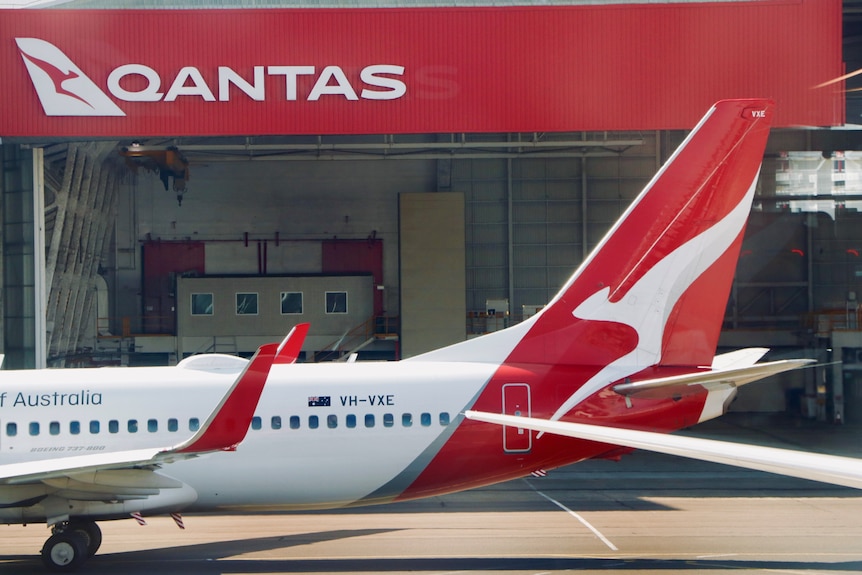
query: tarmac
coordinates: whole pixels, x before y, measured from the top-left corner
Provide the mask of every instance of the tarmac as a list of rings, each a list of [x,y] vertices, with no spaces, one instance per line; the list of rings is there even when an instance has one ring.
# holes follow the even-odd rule
[[[554,574],[558,573],[675,574],[713,573],[802,574],[862,573],[862,491],[719,465],[636,451],[618,461],[588,461],[550,472],[549,477],[521,479],[482,489],[394,505],[313,513],[238,515],[192,515],[185,518],[186,530],[180,532],[169,518],[151,518],[146,528],[130,520],[103,523],[104,543],[101,551],[82,568],[82,574],[194,574],[287,573]],[[704,437],[862,458],[862,426],[838,426],[780,415],[731,414],[682,433]],[[43,526],[0,526],[0,572],[21,575],[45,572],[36,554],[48,533]]]

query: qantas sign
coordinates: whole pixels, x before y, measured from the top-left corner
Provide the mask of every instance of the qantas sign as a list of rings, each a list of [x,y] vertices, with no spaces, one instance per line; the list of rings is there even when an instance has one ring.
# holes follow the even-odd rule
[[[405,69],[402,65],[374,64],[363,67],[359,73],[361,85],[353,85],[341,66],[328,65],[319,70],[313,65],[254,65],[249,79],[227,66],[218,66],[216,83],[208,83],[200,69],[193,66],[184,66],[167,82],[162,74],[147,65],[134,63],[121,65],[113,69],[107,77],[106,92],[92,80],[61,50],[47,41],[35,38],[16,38],[16,42],[46,116],[126,116],[125,112],[114,100],[129,102],[172,102],[181,97],[197,98],[206,102],[230,102],[234,87],[253,101],[266,101],[268,92],[265,87],[269,81],[284,85],[284,101],[295,101],[301,98],[311,102],[320,100],[322,96],[339,96],[345,100],[397,100],[406,94],[407,86],[402,79]],[[314,84],[309,91],[300,94],[299,79],[304,77],[314,78]]]
[[[205,136],[552,132],[690,129],[708,105],[720,98],[751,94],[768,95],[783,104],[771,120],[776,127],[843,125],[844,91],[835,87],[811,89],[845,73],[840,47],[841,0],[799,0],[795,2],[729,2],[665,5],[632,3],[622,19],[614,5],[384,9],[160,10],[7,10],[0,19],[0,138],[100,138]],[[610,36],[621,39],[618,50],[603,52],[598,66],[593,48]],[[726,50],[727,30],[734,30],[735,50]],[[661,42],[654,41],[657,28],[666,31]],[[748,56],[769,53],[769,59]]]

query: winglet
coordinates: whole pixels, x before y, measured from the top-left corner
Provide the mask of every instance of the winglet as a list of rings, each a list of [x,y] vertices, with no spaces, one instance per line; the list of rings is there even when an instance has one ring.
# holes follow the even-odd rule
[[[173,453],[196,453],[223,450],[232,452],[246,435],[272,365],[278,352],[279,344],[272,343],[261,346],[249,362],[226,395],[201,428],[191,439],[169,451]]]
[[[310,327],[310,323],[300,323],[293,327],[279,346],[273,364],[290,364],[295,363],[299,356],[303,344]]]

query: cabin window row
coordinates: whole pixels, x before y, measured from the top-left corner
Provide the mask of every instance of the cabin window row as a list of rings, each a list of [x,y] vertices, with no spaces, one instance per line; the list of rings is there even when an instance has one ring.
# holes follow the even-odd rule
[[[140,421],[136,419],[129,419],[123,424],[118,420],[108,420],[106,428],[108,433],[116,434],[124,427],[128,433],[137,433],[145,428],[147,432],[156,433],[160,428],[159,421],[155,419]],[[360,425],[366,428],[375,428],[378,424],[378,415],[369,413],[361,417],[354,414],[344,416],[343,425],[350,430]],[[339,416],[334,413],[323,416],[311,415],[306,418],[306,426],[310,429],[317,429],[324,425],[331,430],[339,427]],[[396,425],[396,415],[392,413],[384,413],[379,418],[380,424],[388,429]],[[102,421],[92,419],[85,427],[91,435],[103,433]],[[72,435],[80,435],[85,428],[81,421],[69,421],[68,426],[68,433]],[[434,418],[431,413],[423,412],[418,416],[418,424],[422,427],[430,427],[433,423]],[[285,418],[289,429],[301,429],[303,420],[297,414]],[[279,430],[286,426],[282,416],[271,416],[268,423],[270,429]],[[410,413],[402,413],[399,419],[401,427],[408,428],[414,426],[414,415]],[[38,436],[42,434],[42,424],[38,422],[30,422],[27,426],[27,433],[31,436]],[[49,435],[59,435],[63,429],[59,421],[48,422],[47,431]],[[6,436],[15,437],[19,434],[18,423],[8,422],[5,428]],[[167,432],[179,432],[180,423],[178,419],[171,418],[166,421]],[[261,430],[264,426],[264,418],[255,415],[251,423],[251,430]],[[436,418],[440,427],[450,424],[450,414],[442,411]],[[188,431],[195,432],[199,430],[201,421],[197,418],[189,418],[188,423]]]
[[[354,414],[348,414],[344,416],[343,423],[344,427],[351,429],[361,426],[367,428],[375,428],[378,424],[378,418],[376,414],[368,413],[361,417]],[[325,425],[329,429],[339,428],[339,416],[335,414],[329,414],[324,416],[312,415],[307,417],[306,425],[310,429],[317,429]],[[384,427],[390,428],[396,425],[396,415],[392,413],[384,413],[379,418],[379,423]],[[419,413],[418,424],[422,427],[430,427],[433,423],[434,418],[430,412]],[[296,414],[286,418],[287,422],[287,427],[294,430],[302,428],[302,418]],[[400,422],[401,427],[408,428],[414,426],[414,413],[401,413]],[[275,430],[283,429],[285,422],[281,416],[272,416],[268,423],[270,428]],[[437,417],[437,421],[440,426],[447,426],[450,422],[450,415],[446,412],[440,412]],[[251,430],[261,430],[264,426],[264,421],[260,416],[256,416],[252,419]]]
[[[154,433],[159,431],[159,421],[155,419],[149,419],[144,422],[136,419],[129,419],[124,424],[118,420],[108,420],[107,425],[107,431],[112,434],[119,433],[123,426],[130,433],[137,433],[144,425],[148,432]],[[80,421],[69,421],[68,426],[68,433],[72,435],[80,435],[85,427]],[[98,420],[91,420],[86,427],[90,434],[98,434],[103,432],[102,422]],[[39,436],[42,432],[42,424],[38,422],[30,422],[27,426],[27,433],[31,436]],[[47,432],[51,435],[59,435],[62,430],[62,424],[56,420],[47,424]],[[8,437],[18,436],[18,424],[14,422],[7,422],[5,432]],[[180,425],[179,420],[171,418],[167,420],[166,429],[170,432],[178,432]],[[200,419],[191,417],[188,421],[188,430],[194,432],[200,428]]]
[[[214,293],[191,293],[190,310],[191,316],[213,316],[215,312],[215,304]],[[259,294],[255,292],[236,292],[234,305],[235,315],[259,315]],[[286,292],[280,292],[280,314],[285,315],[304,315],[304,301],[303,292]],[[325,314],[348,314],[348,293],[344,291],[326,291],[324,295]]]

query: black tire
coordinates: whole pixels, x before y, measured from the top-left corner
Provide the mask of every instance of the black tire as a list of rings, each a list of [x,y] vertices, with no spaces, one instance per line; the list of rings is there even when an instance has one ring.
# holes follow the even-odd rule
[[[65,532],[75,532],[82,536],[85,540],[88,553],[88,557],[94,556],[100,547],[102,542],[102,533],[98,525],[94,522],[73,522],[66,528]]]
[[[87,542],[80,532],[72,531],[64,531],[52,535],[46,542],[41,551],[41,557],[44,564],[48,569],[59,572],[71,572],[80,567],[88,557]]]

